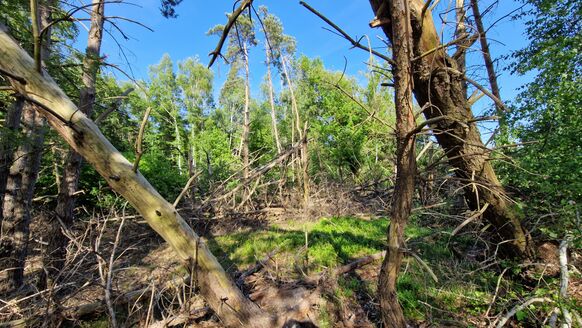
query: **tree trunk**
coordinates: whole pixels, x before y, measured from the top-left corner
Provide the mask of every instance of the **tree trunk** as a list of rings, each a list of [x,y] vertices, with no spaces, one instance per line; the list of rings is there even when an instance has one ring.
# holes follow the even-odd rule
[[[2,224],[3,214],[3,202],[8,178],[13,159],[14,152],[16,145],[16,137],[20,124],[21,116],[24,105],[24,98],[18,95],[17,95],[12,105],[8,110],[6,115],[5,122],[1,135],[0,146],[0,228]]]
[[[272,129],[277,149],[277,153],[280,154],[282,151],[277,125],[276,111],[275,109],[274,94],[272,78],[271,74],[270,59],[270,52],[267,45],[266,47],[266,59],[267,73],[269,92],[269,98],[271,109]]]
[[[481,13],[480,13],[477,0],[471,0],[471,5],[475,22],[479,36],[482,52],[483,57],[487,71],[491,89],[492,94],[499,99],[501,99],[499,87],[497,82],[497,78],[492,58],[490,52],[485,30],[482,21]],[[502,115],[503,110],[496,104],[497,115]],[[500,126],[502,123],[500,121]]]
[[[442,118],[431,126],[437,140],[446,153],[450,164],[455,170],[457,178],[466,185],[464,189],[466,198],[471,209],[478,210],[488,203],[489,205],[483,215],[492,225],[498,236],[498,241],[504,241],[500,246],[500,254],[505,256],[526,258],[534,255],[529,236],[521,224],[519,217],[508,201],[504,191],[490,163],[490,153],[484,146],[469,105],[463,91],[463,77],[455,73],[457,65],[442,49],[424,54],[440,46],[440,41],[430,12],[426,12],[421,22],[424,0],[410,0],[409,4],[413,39],[413,56],[418,59],[413,61],[414,94],[427,119]],[[378,19],[391,18],[388,0],[371,0],[371,5]],[[390,24],[382,25],[385,34],[393,43]]]
[[[44,121],[30,103],[25,103],[22,114],[22,133],[23,139],[14,154],[14,159],[9,172],[4,199],[0,244],[0,270],[7,270],[7,278],[0,282],[0,291],[4,292],[19,288],[23,283],[25,262],[27,254],[29,231],[29,226],[31,219],[31,201],[40,165],[44,136]]]
[[[281,58],[281,62],[289,91],[290,93],[292,108],[292,114],[294,118],[295,126],[291,127],[292,131],[297,130],[299,140],[303,140],[303,132],[301,128],[301,122],[299,112],[295,95],[286,62],[285,58],[282,54]],[[306,209],[308,205],[310,188],[309,184],[308,167],[308,154],[307,152],[308,142],[309,141],[305,140],[304,145],[300,153],[300,163],[299,167],[302,172],[302,178],[300,179],[303,186],[303,192],[304,208]]]
[[[76,195],[78,188],[79,177],[83,159],[80,154],[71,149],[68,153],[64,167],[56,205],[56,218],[53,218],[47,223],[50,231],[48,245],[43,261],[48,277],[41,277],[40,287],[44,287],[46,278],[51,280],[56,279],[57,275],[63,267],[66,259],[66,249],[69,240],[63,233],[62,229],[68,229],[73,225]],[[100,63],[100,50],[102,38],[104,18],[104,2],[100,0],[92,0],[91,23],[85,57],[83,61],[83,73],[82,78],[83,86],[80,91],[78,108],[89,117],[92,115],[95,99],[95,82]]]
[[[26,103],[23,108],[21,116],[22,134],[23,139],[14,154],[7,178],[2,210],[3,216],[0,237],[0,270],[8,270],[7,279],[0,283],[0,290],[11,290],[20,287],[24,281],[24,268],[27,256],[29,233],[29,227],[31,219],[31,203],[40,167],[44,143],[45,129],[44,119],[37,113],[32,104]],[[50,29],[47,30],[43,40],[39,32],[49,24],[53,5],[53,1],[48,1],[39,7],[37,0],[30,0],[34,53],[34,69],[40,73],[42,69],[42,61],[47,60],[50,52]]]
[[[49,122],[68,144],[85,158],[109,184],[113,189],[124,197],[145,219],[151,227],[165,239],[178,255],[192,270],[201,294],[227,327],[275,327],[275,320],[245,297],[228,276],[202,240],[187,224],[169,202],[163,199],[145,178],[138,172],[133,172],[133,165],[105,138],[96,125],[71,102],[50,77],[43,77],[34,70],[34,62],[27,53],[16,44],[4,31],[0,31],[0,68],[27,81],[25,85],[15,82],[13,86],[17,88],[31,100],[43,106],[39,109],[46,116]]]
[[[415,135],[408,135],[415,127],[415,122],[412,104],[412,71],[411,62],[412,52],[410,23],[408,19],[408,0],[394,0],[390,2],[392,15],[392,41],[393,57],[396,64],[393,69],[395,92],[397,151],[396,165],[397,171],[388,236],[388,243],[387,252],[381,267],[378,284],[378,292],[382,317],[385,327],[406,328],[406,323],[402,309],[398,301],[396,287],[399,272],[403,256],[404,242],[403,233],[411,212],[414,192],[416,168],[415,145]]]
[[[457,45],[458,48],[463,48],[467,47],[467,43],[465,38],[467,37],[467,30],[465,22],[466,18],[466,12],[464,6],[465,0],[456,0],[456,18],[457,22],[455,34],[455,37],[460,40]],[[466,49],[460,49],[460,54],[456,61],[460,72],[466,73]],[[465,97],[467,97],[467,85],[466,81],[462,81],[462,86]]]
[[[241,145],[242,149],[241,150],[243,162],[243,177],[245,181],[248,179],[250,167],[249,150],[250,119],[250,82],[249,63],[248,52],[246,42],[243,45],[243,51],[245,71],[245,98],[243,116],[243,127]]]

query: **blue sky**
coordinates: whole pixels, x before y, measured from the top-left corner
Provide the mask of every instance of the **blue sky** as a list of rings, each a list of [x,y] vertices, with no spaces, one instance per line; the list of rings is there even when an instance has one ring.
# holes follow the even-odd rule
[[[139,5],[121,4],[108,4],[106,8],[106,16],[123,16],[140,22],[155,30],[153,32],[131,23],[118,21],[118,25],[131,40],[125,40],[108,24],[109,28],[123,49],[130,65],[125,60],[118,46],[111,36],[106,36],[102,50],[108,61],[119,65],[127,71],[131,70],[137,79],[147,79],[148,66],[158,62],[164,53],[169,53],[174,62],[193,56],[198,56],[205,65],[209,60],[208,53],[216,47],[217,37],[210,37],[205,34],[208,29],[217,24],[224,24],[226,20],[225,13],[232,11],[233,1],[207,1],[185,0],[177,7],[178,19],[164,19],[159,12],[159,0],[134,0]],[[255,6],[264,5],[282,20],[286,32],[297,39],[297,53],[313,57],[320,57],[329,69],[342,70],[347,60],[347,73],[358,77],[363,82],[362,72],[366,70],[365,62],[369,55],[360,49],[351,49],[347,41],[322,28],[327,25],[301,6],[298,1],[263,1],[255,0]],[[373,16],[368,1],[338,0],[311,0],[310,4],[335,22],[353,37],[368,36],[374,46],[381,46],[384,37],[381,31],[369,29],[368,23]],[[507,54],[514,50],[524,47],[527,43],[523,35],[523,23],[505,19],[488,33],[494,58]],[[259,86],[265,72],[263,61],[263,48],[260,44],[251,54],[251,79],[253,96],[260,97]],[[508,72],[499,70],[503,99],[509,101],[515,97],[517,88],[527,82],[528,77],[512,76]],[[512,0],[504,0],[496,7],[486,21],[486,25],[520,6],[519,2]],[[215,89],[219,89],[229,68],[221,61],[214,65],[216,84]],[[437,29],[445,31],[446,20],[454,20],[454,13],[448,13],[434,16]],[[481,65],[478,42],[474,47],[475,51],[469,58],[469,65]],[[477,69],[471,73],[472,77],[487,85],[484,69]],[[490,101],[484,98],[477,105],[475,109],[478,113],[492,105]],[[443,12],[452,7],[453,0],[442,0],[437,10]],[[84,48],[85,35],[83,27],[77,43],[80,48]],[[480,9],[486,8],[490,0],[483,0]],[[116,74],[121,80],[125,79],[122,75]]]

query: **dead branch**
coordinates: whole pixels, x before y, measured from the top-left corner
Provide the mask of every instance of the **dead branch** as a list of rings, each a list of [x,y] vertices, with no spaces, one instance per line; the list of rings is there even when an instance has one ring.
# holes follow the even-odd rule
[[[117,98],[107,109],[100,114],[99,114],[95,120],[95,123],[98,125],[109,115],[120,107],[123,100],[124,99],[126,99],[129,94],[130,93],[135,89],[131,87],[126,90],[119,96]]]
[[[213,51],[208,54],[212,56],[207,68],[210,68],[218,57],[221,56],[221,51],[230,31],[238,18],[242,13],[245,9],[249,8],[252,4],[253,0],[243,0],[239,7],[235,10],[229,15],[228,21],[224,28],[223,32],[218,43],[216,47]]]
[[[349,41],[352,45],[352,46],[366,51],[373,54],[378,57],[384,60],[392,65],[395,65],[395,63],[392,59],[387,56],[380,53],[362,44],[354,39],[350,36],[342,29],[325,16],[309,5],[303,1],[300,1],[300,4],[317,16],[339,33],[342,37]]]
[[[148,121],[149,116],[151,112],[151,107],[148,107],[145,112],[139,129],[138,135],[135,146],[136,148],[136,158],[133,165],[133,171],[137,173],[137,171],[139,167],[139,163],[143,154],[142,145],[143,133],[144,135],[146,125]]]

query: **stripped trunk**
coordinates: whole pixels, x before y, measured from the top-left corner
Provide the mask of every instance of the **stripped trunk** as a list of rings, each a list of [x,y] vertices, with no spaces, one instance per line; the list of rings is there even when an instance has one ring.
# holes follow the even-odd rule
[[[250,163],[249,156],[249,145],[250,123],[250,80],[249,65],[248,50],[245,42],[243,45],[243,58],[245,69],[245,98],[243,116],[243,128],[241,140],[241,150],[243,162],[243,177],[245,181],[249,178],[249,167]]]
[[[50,77],[44,77],[34,70],[34,62],[26,52],[15,43],[5,32],[0,30],[0,69],[23,78],[27,83],[23,85],[15,81],[13,87],[44,107],[38,108],[48,120],[52,127],[63,137],[65,141],[85,158],[108,183],[112,188],[126,199],[144,218],[151,227],[166,240],[179,257],[191,270],[200,294],[219,317],[226,327],[268,327],[283,326],[284,314],[280,314],[278,321],[245,297],[228,276],[217,260],[209,250],[206,244],[190,227],[170,203],[163,199],[145,178],[138,172],[133,172],[133,166],[103,135],[96,125],[71,102]]]
[[[33,104],[25,103],[21,115],[22,137],[20,144],[14,153],[6,182],[2,210],[2,223],[0,235],[0,270],[7,270],[7,279],[0,283],[0,290],[11,290],[20,287],[24,281],[24,270],[27,254],[29,234],[29,227],[31,219],[31,204],[40,165],[44,143],[45,129],[44,119],[36,112]],[[34,67],[40,74],[42,67],[42,61],[48,59],[50,47],[50,27],[41,41],[40,32],[44,27],[49,25],[51,10],[54,5],[54,1],[49,1],[38,6],[38,0],[31,0],[31,19],[33,35],[35,60]]]
[[[62,229],[69,229],[73,224],[75,203],[81,166],[83,160],[80,154],[71,149],[68,154],[64,165],[60,189],[57,197],[56,216],[48,223],[50,231],[48,245],[44,259],[44,266],[49,279],[56,279],[57,275],[63,267],[66,257],[66,249],[69,240],[63,233]],[[83,86],[80,91],[79,102],[79,109],[88,116],[92,115],[95,98],[95,81],[97,72],[99,68],[100,54],[104,17],[104,2],[100,0],[93,0],[91,16],[91,23],[85,57],[83,61],[83,73],[82,78]],[[41,286],[45,284],[41,281]]]
[[[395,65],[393,70],[395,94],[397,150],[396,165],[397,171],[392,203],[391,218],[388,233],[388,243],[387,252],[382,265],[379,277],[378,291],[383,322],[385,327],[406,328],[406,323],[402,309],[397,299],[396,285],[403,256],[404,242],[403,233],[411,212],[415,183],[416,166],[415,147],[415,135],[408,135],[415,127],[415,122],[412,104],[412,68],[411,63],[412,51],[410,22],[407,18],[408,10],[407,6],[408,0],[394,0],[390,3],[392,31],[392,46]]]
[[[277,153],[280,154],[282,151],[277,125],[276,113],[275,109],[274,94],[272,78],[271,73],[270,61],[271,55],[268,46],[266,48],[266,59],[267,73],[269,92],[269,98],[271,109],[272,129],[277,149]]]
[[[483,144],[470,107],[463,91],[464,76],[458,74],[456,64],[442,48],[427,55],[422,54],[440,47],[440,41],[430,12],[426,12],[422,19],[423,0],[409,0],[410,18],[411,18],[413,55],[417,59],[413,61],[414,94],[427,119],[441,119],[430,126],[435,134],[437,140],[447,155],[450,164],[455,170],[457,178],[465,185],[464,192],[471,210],[480,210],[486,204],[490,204],[482,215],[492,226],[499,242],[504,241],[500,245],[500,254],[509,257],[527,258],[533,256],[533,249],[528,234],[521,224],[520,219],[507,197],[490,163],[490,153]],[[390,19],[390,0],[371,0],[371,6],[379,20]],[[385,34],[393,42],[390,24],[382,25]]]

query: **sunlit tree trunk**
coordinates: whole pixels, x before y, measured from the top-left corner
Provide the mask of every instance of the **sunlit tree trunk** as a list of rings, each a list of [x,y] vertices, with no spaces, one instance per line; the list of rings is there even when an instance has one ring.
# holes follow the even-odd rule
[[[243,58],[245,69],[245,97],[243,113],[243,127],[241,145],[242,149],[241,150],[244,168],[243,169],[243,178],[246,180],[249,176],[250,165],[249,154],[249,145],[250,123],[250,78],[249,65],[248,50],[245,42],[243,45]]]
[[[396,287],[403,256],[404,242],[403,233],[411,212],[415,185],[416,164],[415,153],[415,137],[409,133],[415,128],[415,122],[412,104],[412,67],[411,63],[412,53],[410,22],[407,18],[407,0],[394,0],[390,2],[392,15],[392,48],[395,65],[393,69],[395,96],[397,148],[396,165],[397,171],[393,197],[390,223],[387,236],[388,240],[387,252],[381,267],[378,285],[378,294],[384,327],[405,328],[406,323],[402,309],[398,301]]]
[[[520,219],[507,197],[490,163],[490,153],[485,147],[481,139],[479,131],[462,87],[464,79],[457,69],[457,65],[442,48],[423,56],[441,45],[431,14],[428,10],[422,19],[423,0],[410,0],[409,4],[412,30],[413,56],[418,58],[413,63],[414,94],[427,119],[438,119],[436,123],[430,125],[437,140],[446,153],[450,164],[455,170],[456,177],[465,185],[465,196],[471,209],[478,210],[489,204],[482,216],[490,222],[498,237],[497,241],[504,241],[500,245],[500,255],[525,258],[533,256],[533,249],[528,234],[521,224]],[[377,18],[390,19],[390,0],[370,0],[371,6]],[[381,26],[387,37],[393,42],[390,23]]]
[[[272,129],[274,138],[278,153],[281,153],[282,151],[277,124],[277,119],[275,107],[274,94],[270,63],[270,52],[268,46],[266,46],[266,58],[267,74],[269,93],[269,99],[271,110]]]
[[[56,216],[49,223],[50,229],[49,242],[44,259],[44,265],[48,279],[54,280],[64,265],[66,258],[66,249],[69,240],[63,233],[62,229],[68,229],[72,226],[74,219],[74,211],[78,189],[80,173],[83,160],[80,154],[71,149],[66,157],[59,192],[57,197]],[[91,23],[85,56],[83,63],[82,85],[79,96],[79,109],[85,114],[90,117],[93,111],[95,99],[95,86],[96,78],[100,65],[100,53],[103,31],[105,2],[101,0],[92,0]],[[40,281],[42,286],[45,281]]]
[[[465,41],[467,37],[467,30],[465,22],[466,21],[465,0],[456,0],[456,9],[455,7],[457,24],[456,26],[455,37],[459,40],[456,47],[462,48],[467,47],[467,43],[463,41]],[[461,49],[460,54],[456,61],[460,72],[465,73],[466,71],[466,49]],[[467,83],[463,80],[462,86],[465,97],[467,97]]]

